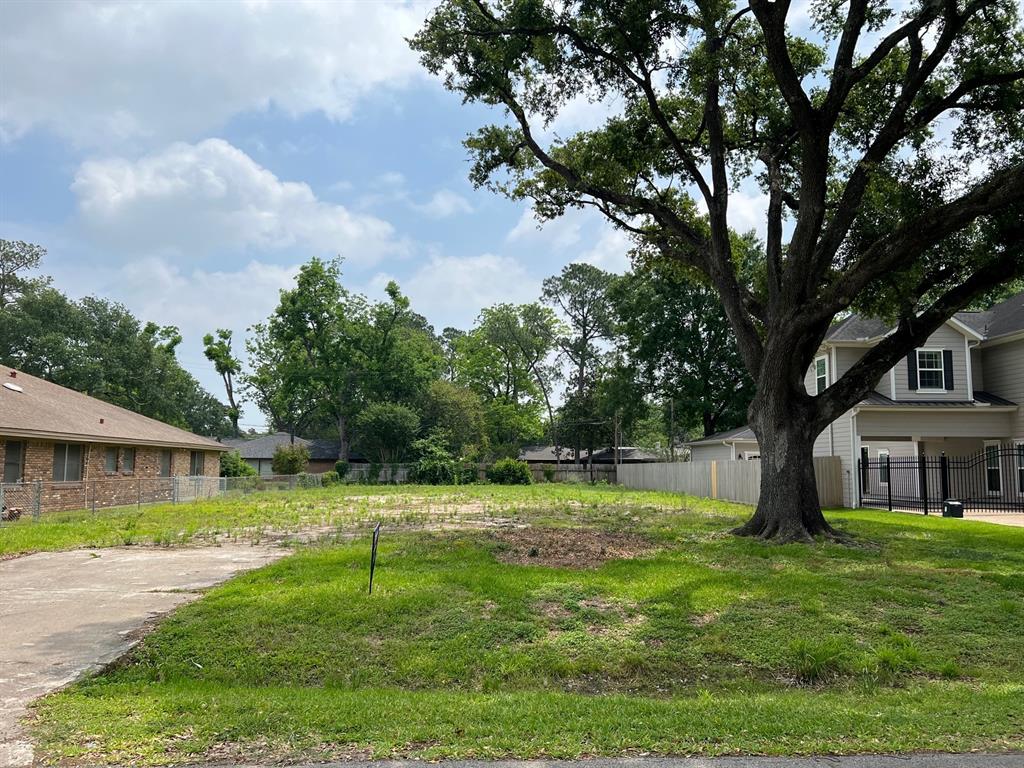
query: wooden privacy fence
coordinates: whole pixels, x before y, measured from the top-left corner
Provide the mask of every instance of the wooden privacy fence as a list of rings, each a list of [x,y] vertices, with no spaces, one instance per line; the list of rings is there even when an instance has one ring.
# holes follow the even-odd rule
[[[618,480],[621,485],[635,489],[673,491],[708,498],[756,504],[759,497],[761,477],[761,465],[759,460],[727,460],[722,461],[624,464],[618,467]],[[837,457],[815,457],[814,464],[820,502],[823,507],[837,507],[843,504],[841,460]]]

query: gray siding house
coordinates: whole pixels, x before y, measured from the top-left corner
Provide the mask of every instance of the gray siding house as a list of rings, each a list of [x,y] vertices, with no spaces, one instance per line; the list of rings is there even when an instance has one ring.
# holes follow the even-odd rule
[[[915,350],[882,377],[871,394],[829,426],[816,438],[816,456],[838,456],[842,463],[844,506],[855,506],[859,497],[858,460],[924,456],[966,456],[984,453],[992,447],[1015,447],[1016,465],[995,467],[993,471],[1013,475],[992,480],[1011,492],[1024,497],[1024,292],[982,312],[959,312],[936,331],[923,346]],[[807,392],[815,395],[830,386],[892,329],[884,321],[853,315],[832,326],[805,378]],[[712,435],[689,444],[692,461],[760,458],[756,438],[748,427]]]

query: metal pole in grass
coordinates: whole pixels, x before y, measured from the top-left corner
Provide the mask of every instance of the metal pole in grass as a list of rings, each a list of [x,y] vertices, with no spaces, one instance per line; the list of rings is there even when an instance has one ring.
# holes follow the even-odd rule
[[[381,524],[379,521],[373,529],[370,567],[369,584],[369,589],[368,593],[372,594],[374,576],[380,531],[381,531]]]

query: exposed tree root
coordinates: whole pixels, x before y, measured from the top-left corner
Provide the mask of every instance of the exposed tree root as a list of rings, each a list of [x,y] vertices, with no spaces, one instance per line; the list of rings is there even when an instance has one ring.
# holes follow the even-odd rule
[[[823,520],[814,525],[808,525],[799,520],[781,520],[773,519],[765,520],[763,515],[755,513],[754,517],[742,526],[732,529],[730,533],[737,536],[755,538],[776,544],[797,543],[811,543],[821,540],[848,545],[854,544],[854,540],[850,535],[835,529]]]

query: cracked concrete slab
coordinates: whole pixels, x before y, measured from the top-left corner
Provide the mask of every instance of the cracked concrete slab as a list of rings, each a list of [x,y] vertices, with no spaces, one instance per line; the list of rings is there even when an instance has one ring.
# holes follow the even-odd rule
[[[0,562],[0,766],[22,766],[32,764],[32,747],[18,723],[32,700],[62,687],[84,674],[116,659],[137,642],[147,622],[199,596],[201,591],[242,571],[260,567],[289,553],[285,548],[236,544],[213,547],[170,549],[136,547],[40,553]]]

